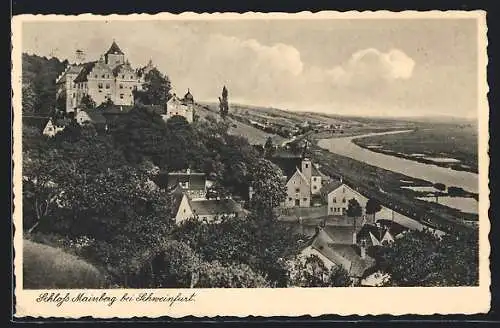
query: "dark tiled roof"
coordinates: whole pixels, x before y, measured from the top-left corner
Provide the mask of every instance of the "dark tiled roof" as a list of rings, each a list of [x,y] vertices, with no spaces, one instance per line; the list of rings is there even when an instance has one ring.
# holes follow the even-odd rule
[[[82,68],[77,76],[74,81],[76,83],[82,82],[86,82],[87,81],[87,77],[95,65],[96,63],[96,61],[92,61],[94,62],[90,62],[82,64],[83,67]]]
[[[111,54],[117,54],[124,55],[124,54],[118,46],[114,40],[111,46],[107,52],[105,53],[106,55]]]
[[[343,184],[338,180],[333,180],[333,181],[329,183],[326,185],[322,186],[321,190],[327,194],[335,190]]]
[[[98,124],[105,124],[106,122],[106,118],[100,113],[96,111],[86,111],[87,114],[93,123]]]
[[[364,272],[375,264],[375,260],[367,255],[362,259],[360,255],[360,248],[354,245],[330,244],[329,246],[335,253],[339,255],[343,258],[349,261],[350,265],[346,269],[351,277],[362,277]]]
[[[181,183],[189,182],[189,188],[187,189],[194,190],[201,190],[205,189],[206,178],[204,173],[193,172],[189,173],[183,172],[172,172],[168,174],[168,188],[172,188],[176,186]]]
[[[98,110],[104,115],[109,114],[126,114],[131,111],[134,107],[133,105],[114,105],[113,103],[113,105],[105,107],[104,106]]]
[[[343,244],[352,245],[353,243],[353,234],[358,228],[355,229],[354,225],[348,225],[344,226],[325,226],[323,230],[324,230],[331,239],[333,243],[338,244]]]
[[[219,200],[191,200],[190,204],[194,214],[199,215],[218,215],[238,213],[242,212],[242,210],[238,203],[231,199],[221,199]]]

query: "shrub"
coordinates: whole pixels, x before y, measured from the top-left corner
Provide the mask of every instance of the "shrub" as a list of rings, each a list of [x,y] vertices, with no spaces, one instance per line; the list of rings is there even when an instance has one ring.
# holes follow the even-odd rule
[[[104,277],[94,266],[79,258],[54,247],[33,242],[28,240],[23,240],[23,280],[24,288],[29,289],[69,288],[101,288],[105,287],[105,281]]]

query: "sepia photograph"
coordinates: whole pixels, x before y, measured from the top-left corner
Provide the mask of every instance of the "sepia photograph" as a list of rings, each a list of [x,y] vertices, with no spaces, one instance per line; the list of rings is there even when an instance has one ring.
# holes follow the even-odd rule
[[[106,290],[181,290],[193,290],[218,289],[323,290],[392,290],[407,287],[482,287],[489,288],[488,197],[488,118],[484,13],[465,15],[370,16],[286,15],[275,17],[269,14],[224,19],[224,14],[166,17],[144,16],[32,16],[17,20],[14,49],[14,114],[17,118],[17,182],[15,224],[18,290],[51,291],[38,298],[64,304],[66,291],[75,291],[76,302],[102,302]],[[143,302],[155,296],[137,293]]]

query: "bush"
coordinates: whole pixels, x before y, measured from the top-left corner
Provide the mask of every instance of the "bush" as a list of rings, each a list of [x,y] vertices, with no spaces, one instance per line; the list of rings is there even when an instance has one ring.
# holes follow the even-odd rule
[[[24,288],[31,289],[72,288],[102,288],[106,287],[104,276],[92,265],[77,257],[69,254],[57,248],[33,242],[28,240],[23,240],[23,280]]]

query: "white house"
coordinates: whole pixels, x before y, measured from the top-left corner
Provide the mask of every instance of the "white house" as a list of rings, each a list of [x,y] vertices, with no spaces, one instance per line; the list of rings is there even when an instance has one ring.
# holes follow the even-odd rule
[[[360,193],[342,182],[328,193],[327,199],[328,203],[328,215],[345,215],[348,207],[348,203],[350,199],[356,199],[360,205],[362,209],[362,215],[366,215],[366,203],[368,202],[368,198],[364,196]]]
[[[214,221],[222,217],[227,217],[232,218],[237,217],[245,213],[245,212],[237,202],[230,198],[224,199],[191,199],[185,192],[174,194],[173,209],[172,216],[174,221],[178,224],[188,219],[193,218],[201,220]]]
[[[189,123],[193,123],[194,113],[194,101],[192,96],[189,90],[186,94],[183,99],[180,99],[174,94],[167,103],[167,113],[162,116],[165,121],[174,116],[183,116]]]
[[[47,123],[45,126],[45,128],[43,130],[43,134],[49,137],[53,137],[54,136],[65,129],[65,126],[63,125],[57,125],[51,118]]]

